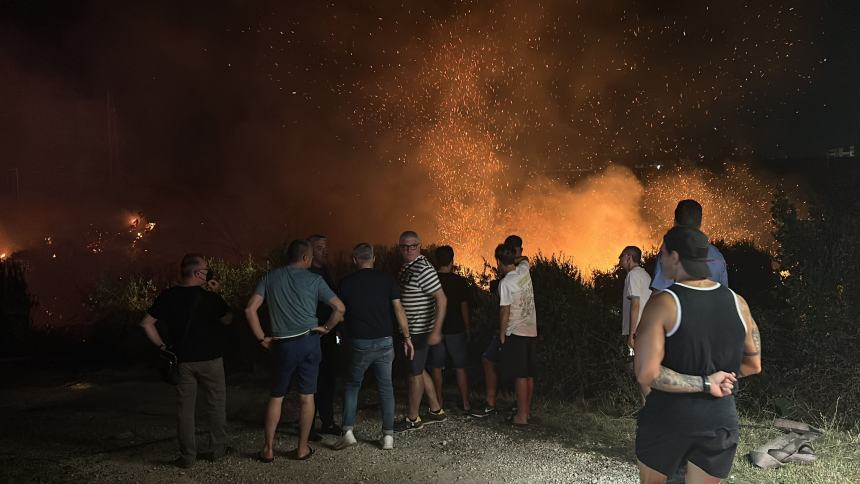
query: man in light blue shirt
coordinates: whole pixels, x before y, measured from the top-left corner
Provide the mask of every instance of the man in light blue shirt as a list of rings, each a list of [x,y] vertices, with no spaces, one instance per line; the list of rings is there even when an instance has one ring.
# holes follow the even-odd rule
[[[697,201],[688,199],[679,202],[676,207],[675,212],[675,226],[680,226],[700,229],[702,221],[702,207]],[[728,288],[728,279],[725,259],[718,249],[713,245],[709,243],[708,252],[708,259],[707,264],[711,274],[710,279]],[[675,281],[663,275],[660,263],[660,254],[658,254],[651,284],[651,288],[653,292],[658,292],[664,290],[673,284]]]
[[[299,423],[299,443],[293,458],[304,460],[310,457],[315,451],[307,444],[315,413],[314,396],[316,390],[319,365],[321,359],[320,336],[329,333],[343,318],[345,308],[341,300],[335,295],[321,276],[309,272],[313,257],[311,244],[305,240],[293,240],[287,248],[288,265],[267,273],[257,286],[247,305],[245,312],[251,331],[263,347],[272,351],[276,375],[266,412],[265,425],[265,445],[258,457],[259,461],[270,462],[274,459],[273,443],[276,429],[280,420],[282,403],[293,376],[295,376],[301,403]],[[266,336],[263,332],[257,311],[266,300],[271,321],[271,336]],[[316,315],[318,302],[324,302],[332,308],[331,317],[321,326]]]

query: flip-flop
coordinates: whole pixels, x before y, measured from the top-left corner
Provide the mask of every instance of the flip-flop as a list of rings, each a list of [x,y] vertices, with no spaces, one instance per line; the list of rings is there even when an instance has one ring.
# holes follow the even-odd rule
[[[315,453],[315,449],[312,447],[308,446],[309,450],[308,454],[304,456],[300,457],[298,457],[298,448],[296,451],[296,456],[295,460],[304,461],[304,460],[308,460]]]
[[[270,458],[263,457],[262,453],[261,452],[256,455],[256,460],[263,463],[271,463],[274,461],[274,457]]]

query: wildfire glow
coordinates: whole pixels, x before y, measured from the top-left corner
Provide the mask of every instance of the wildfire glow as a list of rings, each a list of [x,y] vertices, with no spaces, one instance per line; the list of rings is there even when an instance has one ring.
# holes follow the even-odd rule
[[[529,85],[535,82],[529,69],[534,68],[512,53],[503,51],[496,37],[488,36],[472,44],[462,38],[442,39],[431,53],[416,79],[417,89],[396,88],[385,92],[383,102],[371,103],[363,115],[396,129],[413,151],[401,157],[422,166],[431,180],[437,242],[454,246],[459,263],[480,271],[486,259],[491,261],[494,248],[508,233],[523,236],[526,254],[556,255],[571,260],[588,279],[591,271],[612,269],[623,246],[636,245],[647,251],[659,247],[661,235],[672,225],[674,208],[680,199],[696,199],[705,207],[703,230],[713,239],[728,241],[749,240],[764,248],[772,248],[769,206],[773,190],[742,165],[726,165],[720,175],[698,167],[692,162],[668,161],[650,165],[658,169],[637,175],[628,168],[596,159],[569,159],[561,173],[590,173],[588,177],[572,180],[566,175],[552,177],[551,166],[531,149],[519,149],[561,122],[546,113],[556,108],[549,99],[541,99],[545,105],[530,105],[527,100],[541,90]],[[602,126],[600,98],[590,98],[597,126]],[[604,143],[614,135],[606,132]]]

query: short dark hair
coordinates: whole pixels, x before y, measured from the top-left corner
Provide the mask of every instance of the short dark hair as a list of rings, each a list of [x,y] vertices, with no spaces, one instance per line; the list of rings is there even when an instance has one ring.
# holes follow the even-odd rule
[[[696,200],[689,199],[679,201],[674,212],[675,219],[675,223],[677,226],[688,227],[697,229],[701,227],[702,219],[702,207]]]
[[[621,254],[626,253],[630,254],[634,262],[638,264],[641,262],[642,253],[641,249],[636,246],[626,246],[623,250]]]
[[[314,234],[307,238],[307,241],[311,244],[313,244],[320,240],[325,240],[328,238],[324,235],[318,234]]]
[[[454,255],[454,251],[452,247],[447,245],[444,245],[437,248],[435,252],[435,258],[437,263],[439,267],[451,265],[453,263]]]
[[[507,244],[503,243],[498,245],[495,250],[495,258],[504,265],[513,265],[516,257],[515,248]]]
[[[522,249],[523,241],[521,237],[517,235],[510,235],[505,239],[504,244],[508,245],[512,247]]]
[[[195,253],[189,253],[184,255],[180,263],[180,274],[182,278],[190,277],[198,270],[205,260],[202,254]]]
[[[286,250],[287,262],[290,264],[301,261],[302,257],[311,249],[311,244],[308,240],[302,239],[291,240]]]
[[[354,258],[358,261],[370,261],[374,256],[374,251],[372,246],[368,243],[363,242],[356,245],[353,249],[352,253]]]

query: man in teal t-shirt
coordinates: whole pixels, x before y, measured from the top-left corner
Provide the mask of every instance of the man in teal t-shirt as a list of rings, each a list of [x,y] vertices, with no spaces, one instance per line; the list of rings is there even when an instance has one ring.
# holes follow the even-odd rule
[[[343,318],[345,307],[321,277],[308,271],[313,257],[310,243],[305,240],[294,240],[289,245],[287,251],[288,264],[269,273],[260,281],[246,308],[246,317],[253,333],[263,347],[272,351],[276,375],[266,412],[264,449],[257,455],[260,461],[271,462],[274,456],[273,443],[276,428],[280,420],[283,399],[288,390],[292,377],[296,376],[301,405],[299,424],[299,442],[295,455],[295,459],[304,460],[310,457],[315,451],[307,444],[315,412],[314,403],[321,352],[319,336],[329,333]],[[271,325],[271,336],[265,336],[257,312],[264,301],[268,302]],[[332,308],[332,313],[328,320],[320,326],[316,314],[317,302],[324,302]]]

